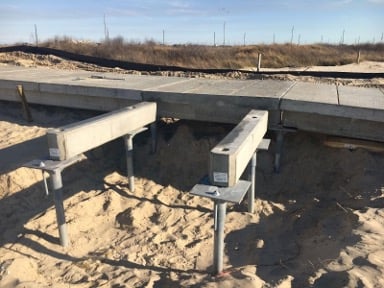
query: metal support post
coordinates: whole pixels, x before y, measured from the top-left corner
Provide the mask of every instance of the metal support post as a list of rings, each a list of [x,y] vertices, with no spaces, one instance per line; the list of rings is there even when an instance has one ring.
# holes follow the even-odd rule
[[[134,180],[133,161],[133,140],[134,134],[130,134],[125,136],[124,135],[124,139],[126,150],[126,159],[127,171],[127,175],[129,183],[129,188],[131,192],[133,192],[135,188],[134,185]]]
[[[226,202],[219,200],[214,200],[214,257],[214,274],[216,275],[220,274],[223,270],[223,265],[224,245],[224,228],[226,213]]]
[[[281,162],[281,158],[283,147],[283,145],[284,131],[277,131],[276,140],[276,145],[275,158],[274,169],[276,173],[279,173],[280,171]]]
[[[251,184],[249,181],[239,180],[234,186],[230,187],[219,187],[211,185],[201,184],[196,184],[190,192],[193,196],[194,195],[210,198],[214,201],[214,254],[213,256],[214,274],[217,275],[222,273],[223,269],[224,241],[224,229],[226,213],[226,203],[229,202],[240,204],[243,199],[245,195],[249,189]]]
[[[254,213],[255,190],[256,176],[257,153],[257,150],[256,150],[252,157],[250,162],[249,163],[250,169],[249,176],[249,180],[251,183],[250,190],[249,188],[248,195],[248,212],[250,213]]]
[[[69,242],[67,230],[64,210],[63,201],[62,186],[63,188],[62,182],[61,169],[56,169],[49,172],[50,176],[50,180],[53,192],[54,205],[55,205],[57,221],[59,233],[60,240],[60,244],[65,247],[68,246]]]
[[[156,122],[154,122],[150,124],[151,140],[151,152],[154,153],[156,152],[157,148],[157,126]]]

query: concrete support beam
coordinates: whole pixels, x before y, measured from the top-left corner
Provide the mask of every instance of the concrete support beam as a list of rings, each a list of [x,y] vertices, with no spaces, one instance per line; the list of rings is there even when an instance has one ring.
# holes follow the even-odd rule
[[[211,150],[210,157],[210,181],[212,185],[224,187],[230,187],[235,185],[240,178],[248,164],[252,156],[258,147],[264,136],[267,130],[268,120],[268,111],[251,110],[235,128],[215,147]]]
[[[55,129],[48,129],[47,133],[49,153],[51,160],[65,160],[99,146],[127,134],[151,123],[156,120],[156,103],[143,102],[138,104],[82,121]]]
[[[312,113],[295,112],[289,111],[284,111],[283,116],[282,123],[284,127],[289,127],[301,130],[331,135],[362,139],[374,141],[384,142],[384,134],[378,131],[384,131],[384,123],[382,122],[369,121],[344,117],[329,116]]]

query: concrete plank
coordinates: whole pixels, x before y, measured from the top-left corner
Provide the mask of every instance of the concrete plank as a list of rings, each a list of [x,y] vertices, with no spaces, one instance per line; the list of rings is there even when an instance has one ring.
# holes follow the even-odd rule
[[[102,87],[115,88],[137,90],[144,90],[149,89],[152,87],[162,86],[170,83],[181,82],[185,79],[177,77],[149,76],[135,75],[114,74],[110,73],[104,73],[102,74],[98,73],[89,74],[86,78],[80,78],[76,80],[76,85],[91,87]],[[63,84],[72,84],[75,82],[70,82],[68,83],[66,79],[65,81],[58,81],[58,83]]]
[[[314,83],[297,82],[284,96],[281,101],[280,106],[281,110],[296,111],[324,114],[334,113],[330,109],[332,110],[332,106],[338,105],[338,97],[337,92],[336,85],[330,85],[326,84]]]
[[[376,122],[384,122],[384,103],[382,90],[373,88],[360,88],[340,86],[336,90],[336,85],[269,80],[221,80],[121,74],[115,73],[104,73],[84,71],[70,71],[40,67],[27,68],[8,65],[0,66],[0,99],[10,101],[20,101],[16,92],[16,85],[22,84],[29,103],[42,104],[107,111],[116,109],[142,101],[154,101],[158,103],[158,114],[162,117],[172,117],[185,119],[231,123],[238,123],[250,109],[269,110],[269,124],[278,124],[280,120],[280,108],[285,113],[292,112],[309,113],[324,116],[326,121],[328,116],[332,119],[343,119],[340,123],[353,119],[357,121],[364,120]],[[323,126],[315,121],[311,125]]]
[[[204,80],[195,80],[195,84],[197,81],[200,85],[193,89],[186,91],[189,93],[203,94],[216,95],[222,95],[229,96],[234,94],[245,86],[252,84],[247,80],[212,80],[206,79]]]
[[[188,81],[184,81],[179,83],[175,82],[172,86],[168,85],[165,87],[150,89],[145,89],[148,91],[170,92],[179,93],[218,95],[223,95],[227,96],[231,95],[238,96],[266,97],[273,98],[280,98],[294,83],[290,81],[256,80],[223,80],[201,79],[189,79]]]
[[[384,94],[380,89],[374,88],[357,87],[343,86],[339,86],[338,89],[339,95],[340,105],[357,107],[361,108],[378,109],[384,110]]]
[[[281,99],[280,108],[285,113],[288,111],[307,113],[312,113],[321,115],[336,116],[342,116],[344,112],[343,108],[339,106],[339,103],[336,85],[323,84],[319,83],[313,83],[299,82],[291,88],[285,96]]]
[[[245,85],[233,95],[240,96],[264,97],[271,98],[281,98],[296,82],[287,81],[263,80],[246,80],[249,81],[251,85]]]
[[[45,83],[40,83],[40,92],[45,93],[57,94],[76,95],[82,95],[92,97],[100,97],[119,98],[123,98],[127,99],[140,101],[142,99],[140,90],[130,89],[122,89],[102,87],[87,86],[71,85],[49,84]]]
[[[212,108],[215,106],[204,105],[204,103],[199,104],[177,103],[166,102],[158,101],[158,117],[166,117],[190,120],[213,122],[228,123],[237,124],[249,111],[249,107],[241,107],[231,104],[226,104],[220,107]]]

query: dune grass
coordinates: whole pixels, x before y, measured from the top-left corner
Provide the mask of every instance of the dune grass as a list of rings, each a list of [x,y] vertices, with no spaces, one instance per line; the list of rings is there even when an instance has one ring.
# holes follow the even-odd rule
[[[300,45],[283,44],[236,46],[225,46],[183,45],[162,45],[153,41],[148,41],[144,43],[127,42],[121,36],[99,43],[76,41],[68,37],[56,37],[38,45],[86,55],[95,56],[104,58],[150,64],[177,66],[195,68],[227,68],[236,69],[257,66],[258,53],[262,53],[262,67],[276,68],[283,67],[297,67],[319,65],[327,66],[348,64],[356,62],[358,51],[362,52],[360,61],[384,61],[384,43],[352,45],[340,45],[322,44]]]

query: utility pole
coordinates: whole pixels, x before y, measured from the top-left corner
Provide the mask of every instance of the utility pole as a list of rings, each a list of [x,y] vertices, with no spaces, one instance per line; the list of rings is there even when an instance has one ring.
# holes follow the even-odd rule
[[[246,44],[246,32],[244,32],[243,43],[244,47]]]
[[[213,36],[213,43],[215,47],[216,45],[216,34],[214,31]]]
[[[275,44],[275,39],[276,41],[275,37],[275,33],[273,33],[273,44]]]
[[[38,25],[34,24],[35,36],[35,45],[38,46],[38,37],[37,26]]]
[[[165,45],[165,30],[162,30],[162,44]]]
[[[226,23],[224,20],[223,27],[223,46],[225,46],[226,42],[225,35],[226,37],[225,33],[226,35]]]
[[[106,16],[104,13],[104,31],[105,41],[108,41],[109,39],[109,33],[106,22]]]
[[[344,44],[345,38],[345,29],[343,29],[341,41],[341,44]]]
[[[291,46],[293,44],[294,32],[294,26],[292,26],[291,33]]]

